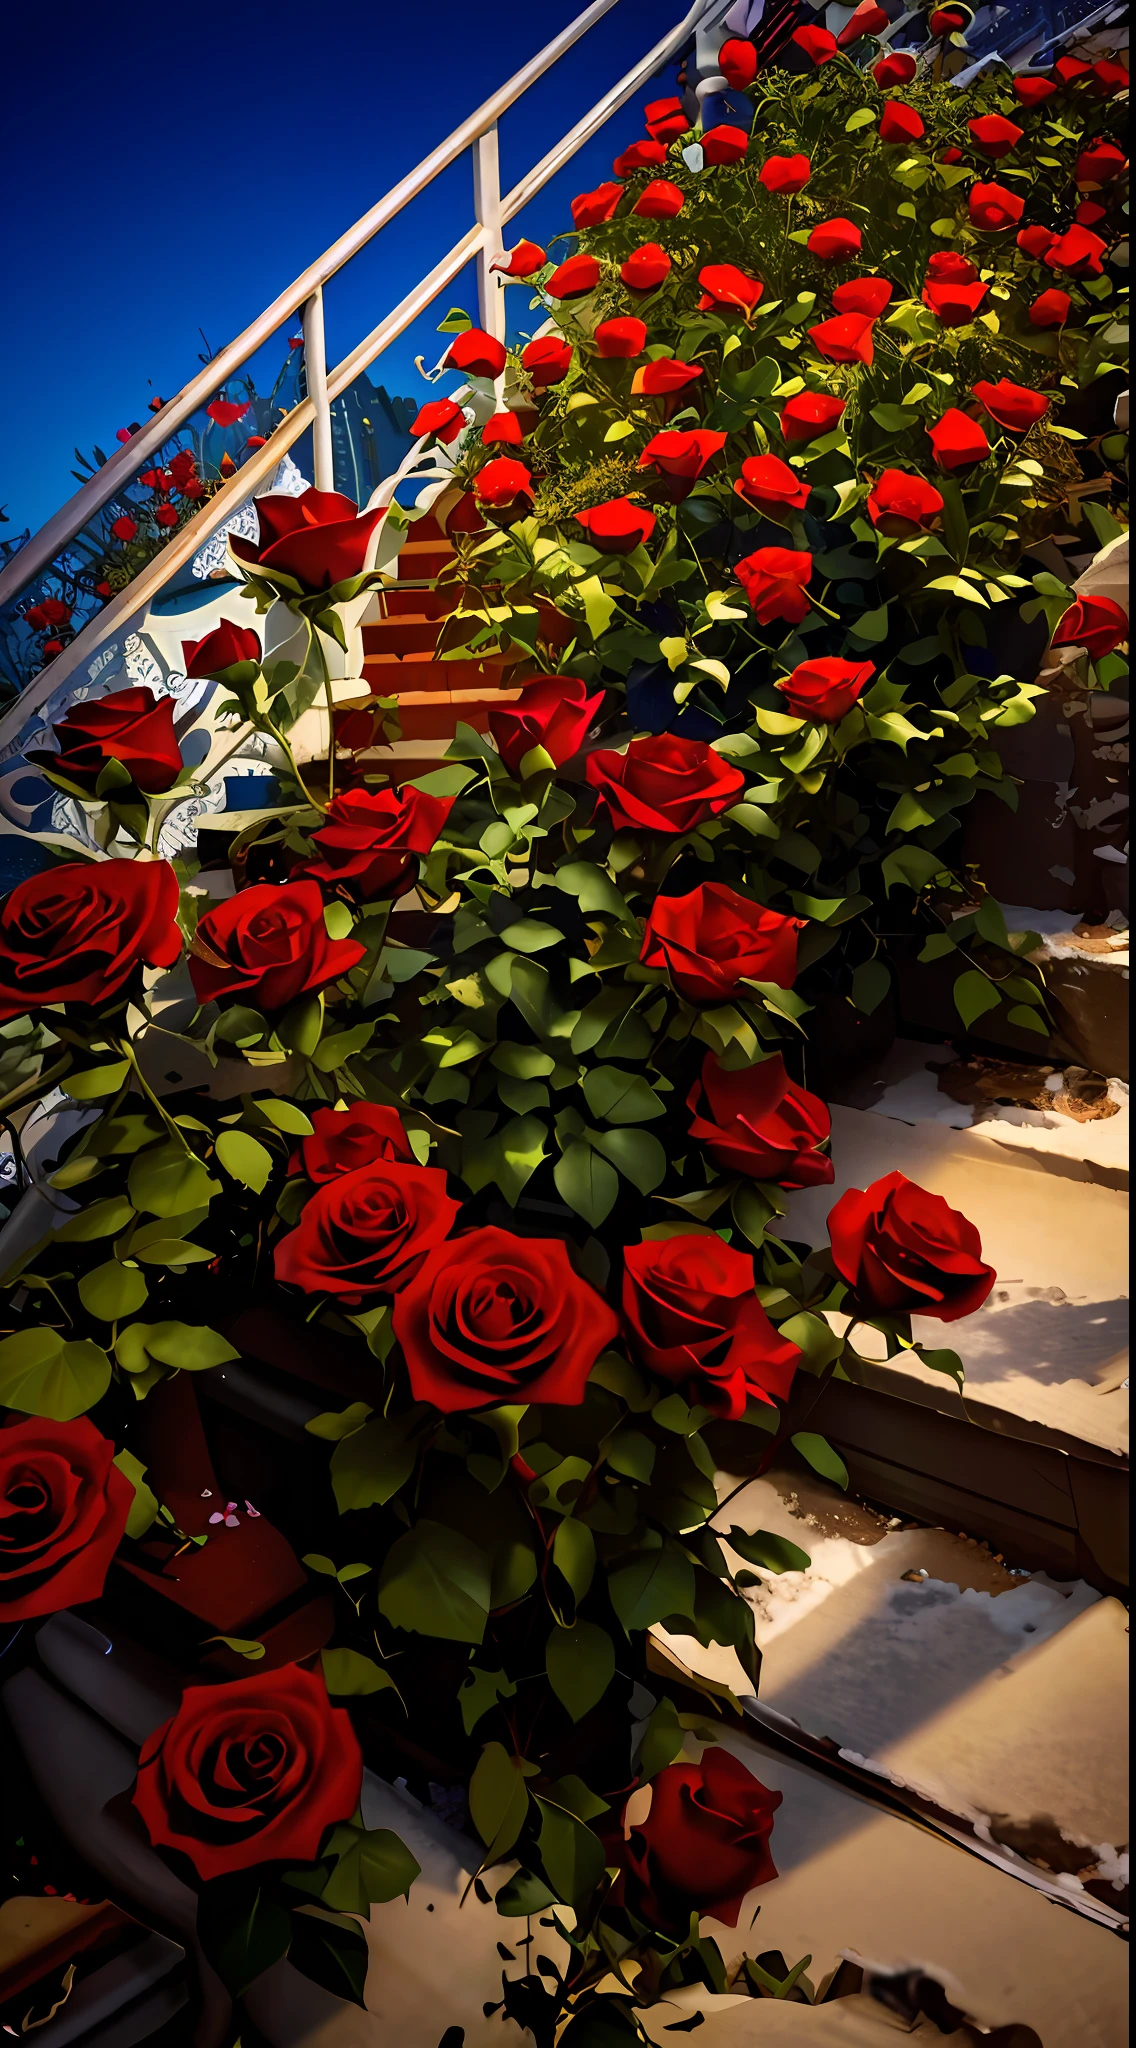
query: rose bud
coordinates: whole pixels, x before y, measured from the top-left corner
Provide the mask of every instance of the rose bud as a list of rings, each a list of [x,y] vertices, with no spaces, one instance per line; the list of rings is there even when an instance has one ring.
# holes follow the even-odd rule
[[[908,84],[915,78],[917,71],[916,59],[905,52],[893,52],[889,51],[872,66],[872,74],[882,91]]]
[[[668,395],[685,388],[703,375],[702,366],[685,363],[676,358],[662,358],[639,367],[634,373],[631,390],[634,396],[651,396]]]
[[[1030,324],[1043,329],[1062,326],[1068,321],[1072,306],[1069,295],[1057,289],[1049,289],[1040,294],[1029,309]]]
[[[1086,227],[1093,227],[1100,220],[1105,218],[1107,209],[1101,205],[1084,199],[1077,207],[1074,214],[1074,223]]]
[[[630,1351],[657,1376],[684,1389],[689,1397],[723,1419],[740,1419],[751,1397],[766,1404],[787,1397],[802,1352],[771,1324],[756,1298],[752,1253],[727,1246],[714,1232],[678,1235],[629,1245],[624,1252],[621,1309]]]
[[[684,204],[684,195],[678,187],[666,180],[653,180],[648,184],[631,209],[634,214],[642,218],[655,219],[672,218],[680,212]]]
[[[875,357],[872,335],[874,323],[871,317],[860,314],[844,314],[808,329],[809,336],[818,352],[827,360],[844,363],[859,362],[869,366]]]
[[[990,452],[988,440],[980,425],[957,408],[950,408],[934,426],[927,430],[937,464],[943,470],[950,472],[969,468],[986,459]]]
[[[460,1204],[447,1194],[447,1176],[441,1169],[379,1158],[330,1179],[311,1193],[294,1228],[276,1241],[273,1260],[276,1282],[297,1287],[305,1294],[325,1297],[347,1310],[370,1306],[380,1297],[392,1295],[412,1280],[427,1259],[436,1259],[459,1214]]]
[[[875,666],[869,662],[852,662],[837,658],[821,658],[800,664],[787,676],[774,685],[785,696],[787,709],[797,717],[836,724],[848,713],[875,672]]]
[[[718,56],[718,71],[725,79],[728,87],[735,90],[743,90],[753,82],[757,68],[757,51],[752,42],[739,38],[730,38],[721,46]]]
[[[988,288],[982,281],[971,284],[929,283],[924,286],[922,300],[945,327],[954,328],[971,324],[976,317],[979,309],[987,295]]]
[[[770,910],[723,883],[712,882],[700,884],[684,896],[657,896],[648,912],[640,957],[645,966],[665,968],[676,991],[690,1002],[719,1003],[732,997],[743,978],[771,982],[786,989],[793,986],[797,971],[797,937],[804,921]]]
[[[507,353],[503,343],[479,328],[471,327],[454,338],[445,361],[445,367],[459,371],[471,376],[494,379],[500,376],[505,368]]]
[[[224,678],[228,671],[240,664],[259,663],[261,656],[261,642],[254,629],[241,627],[223,618],[214,630],[199,641],[182,643],[183,662],[186,676],[191,679]]]
[[[190,950],[189,974],[200,1003],[233,996],[267,1013],[280,1012],[300,996],[321,989],[347,973],[365,957],[367,948],[354,938],[331,939],[324,924],[322,891],[314,880],[306,879],[282,884],[255,884],[214,905],[200,918]]]
[[[379,1161],[400,1161],[414,1165],[415,1157],[401,1119],[393,1107],[360,1100],[341,1108],[320,1107],[311,1113],[312,1130],[301,1142],[289,1160],[289,1174],[302,1173],[314,1183],[321,1186],[344,1174]]]
[[[907,145],[917,141],[925,134],[925,124],[917,111],[902,101],[890,100],[884,107],[879,126],[879,137],[886,144]]]
[[[512,775],[522,777],[525,758],[540,747],[558,769],[579,751],[600,710],[604,695],[602,688],[590,697],[586,685],[580,678],[556,675],[525,683],[519,702],[489,710],[489,726],[501,757]]]
[[[747,316],[752,313],[763,293],[764,287],[760,281],[748,276],[733,264],[705,265],[699,272],[698,281],[702,288],[699,310],[711,308],[734,307]]]
[[[314,879],[327,889],[347,890],[360,902],[399,898],[413,887],[418,874],[417,855],[428,853],[434,846],[452,807],[453,799],[432,796],[408,786],[401,790],[353,788],[335,796],[319,829],[313,833],[314,854],[292,870],[293,877]]]
[[[620,270],[621,281],[630,289],[637,291],[648,291],[656,289],[666,278],[672,266],[672,259],[657,243],[647,243],[632,253],[623,263]]]
[[[806,592],[813,566],[811,553],[776,547],[758,549],[736,565],[733,573],[740,583],[759,623],[765,625],[779,620],[798,625],[807,615],[811,606]]]
[[[590,192],[579,195],[571,201],[571,210],[574,227],[579,230],[593,227],[611,219],[623,195],[623,186],[618,183],[607,183]]]
[[[523,443],[523,428],[517,415],[508,409],[494,414],[484,426],[480,437],[483,445],[488,447],[504,445],[518,447]]]
[[[944,37],[954,33],[963,33],[973,17],[969,9],[945,8],[934,11],[930,18],[930,31],[934,37]]]
[[[1050,398],[1044,393],[1024,387],[1003,378],[996,383],[981,381],[971,387],[973,393],[989,416],[999,425],[1013,433],[1024,433],[1046,415],[1050,408]]]
[[[569,258],[558,266],[544,288],[549,297],[565,300],[585,296],[594,290],[601,276],[601,267],[597,259],[589,254],[581,253]]]
[[[1042,76],[1019,76],[1014,79],[1013,86],[1016,97],[1026,108],[1040,104],[1053,95],[1059,88],[1049,79]]]
[[[1113,182],[1121,176],[1127,168],[1128,160],[1121,149],[1112,143],[1099,140],[1078,155],[1074,174],[1076,184],[1081,187],[1099,188]]]
[[[1021,218],[1025,203],[1023,198],[996,183],[977,182],[970,190],[968,197],[968,210],[972,226],[983,231],[999,231],[1015,225]]]
[[[872,275],[849,280],[835,287],[832,296],[833,304],[839,314],[861,314],[873,319],[878,318],[886,309],[891,300],[893,288],[887,280]]]
[[[162,795],[175,784],[184,765],[175,733],[173,700],[169,696],[156,697],[148,687],[122,689],[103,698],[76,703],[53,729],[58,745],[58,753],[31,751],[27,757],[42,767],[53,770],[92,796],[104,768],[112,759],[128,772],[133,785],[145,795]]]
[[[1043,259],[1059,238],[1054,231],[1044,225],[1036,224],[1021,229],[1016,238],[1017,246],[1025,255],[1036,260]]]
[[[558,384],[566,376],[571,365],[573,350],[568,342],[557,336],[547,335],[538,338],[526,345],[521,354],[521,364],[535,387],[539,389]]]
[[[645,124],[652,139],[665,143],[672,141],[688,131],[690,123],[681,101],[676,96],[651,102],[644,109]]]
[[[822,261],[842,262],[859,253],[862,241],[861,230],[845,218],[837,217],[815,227],[808,238],[807,249]]]
[[[1129,71],[1122,63],[1105,59],[1093,64],[1092,69],[1094,81],[1092,89],[1095,96],[1106,98],[1129,90]]]
[[[937,160],[941,163],[947,165],[954,165],[962,162],[962,152],[958,147],[950,146],[942,151]]]
[[[539,245],[529,240],[522,240],[511,252],[507,252],[506,258],[491,265],[491,271],[499,271],[511,277],[525,279],[534,275],[548,260],[545,250]]]
[[[1093,67],[1083,60],[1064,56],[1057,60],[1054,69],[1063,84],[1072,84],[1091,73]]]
[[[639,468],[653,468],[662,476],[671,480],[680,487],[676,495],[684,496],[709,463],[724,447],[727,437],[726,433],[701,430],[664,430],[651,439],[639,457]]]
[[[594,339],[598,355],[602,359],[632,359],[641,355],[646,344],[648,331],[645,322],[633,316],[612,319],[600,323],[595,330]]]
[[[975,147],[994,160],[998,160],[1009,154],[1021,139],[1024,131],[1014,123],[999,115],[988,115],[969,120],[968,127]]]
[[[721,124],[703,132],[701,139],[704,164],[713,166],[734,164],[744,158],[748,150],[750,137],[746,130],[727,124]]]
[[[1077,600],[1063,615],[1053,636],[1053,646],[1083,646],[1093,661],[1099,661],[1129,638],[1129,618],[1123,608],[1113,600],[1098,596],[1087,596]]]
[[[493,459],[480,470],[474,480],[474,491],[480,504],[498,510],[510,508],[520,497],[532,499],[531,474],[522,463],[507,457],[498,457]]]
[[[125,543],[129,543],[136,537],[138,530],[137,522],[129,516],[121,516],[112,523],[110,530],[113,537]]]
[[[421,408],[412,425],[411,432],[414,437],[434,435],[440,442],[447,443],[454,441],[467,425],[463,409],[452,399],[441,399],[429,402]]]
[[[735,481],[734,491],[746,501],[775,516],[791,510],[803,510],[810,495],[811,488],[795,470],[772,454],[747,459],[742,466],[741,476]]]
[[[627,497],[619,497],[573,515],[594,546],[609,554],[628,554],[651,537],[656,524],[656,515],[648,509],[634,505]]]
[[[630,1907],[640,1921],[685,1941],[693,1914],[704,1913],[735,1927],[747,1892],[777,1876],[768,1841],[782,1793],[769,1791],[725,1748],[710,1747],[697,1764],[685,1761],[665,1766],[651,1782],[651,1808],[646,1819],[636,1824],[624,1819],[623,1882]]]
[[[989,1296],[998,1275],[983,1259],[980,1235],[974,1224],[944,1201],[895,1171],[874,1182],[866,1191],[851,1189],[839,1199],[828,1218],[833,1264],[851,1289],[860,1312],[889,1316],[917,1314],[950,1323],[978,1310]]]
[[[1088,229],[1076,226],[1066,231],[1050,248],[1044,259],[1048,267],[1078,276],[1096,277],[1102,274],[1101,258],[1108,245]]]
[[[586,780],[608,812],[616,831],[683,833],[731,808],[741,797],[745,786],[744,775],[704,742],[668,733],[632,741],[622,750],[602,750],[589,754],[585,766]]]
[[[872,486],[867,502],[870,519],[885,534],[902,536],[915,528],[927,528],[943,510],[944,502],[940,493],[921,476],[887,468]]]
[[[861,38],[867,36],[879,36],[891,23],[885,10],[873,0],[860,0],[848,21],[837,35],[837,47],[844,50]]]
[[[781,414],[781,430],[787,442],[810,441],[830,432],[837,424],[845,409],[846,401],[820,391],[804,391],[787,400]]]
[[[653,140],[641,140],[630,145],[613,161],[612,169],[616,178],[625,179],[642,169],[655,169],[665,164],[668,156],[667,145]]]
[[[790,196],[800,191],[808,184],[811,173],[811,160],[806,154],[800,153],[790,156],[773,156],[766,160],[758,175],[765,189],[772,194]]]
[[[827,31],[813,27],[805,27],[794,32],[790,40],[805,52],[819,69],[837,55],[837,44],[835,36]]]

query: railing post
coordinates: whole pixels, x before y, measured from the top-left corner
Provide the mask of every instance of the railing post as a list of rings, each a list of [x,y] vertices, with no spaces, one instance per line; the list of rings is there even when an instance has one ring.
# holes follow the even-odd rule
[[[502,251],[501,203],[497,125],[495,121],[473,144],[474,206],[475,216],[485,235],[477,257],[478,296],[481,325],[486,332],[503,341],[505,337],[505,317],[504,294],[491,270],[491,263]]]
[[[324,315],[322,288],[318,288],[304,306],[303,327],[307,394],[314,406],[313,439],[313,482],[316,489],[329,492],[335,489],[333,449],[330,406],[328,395]]]

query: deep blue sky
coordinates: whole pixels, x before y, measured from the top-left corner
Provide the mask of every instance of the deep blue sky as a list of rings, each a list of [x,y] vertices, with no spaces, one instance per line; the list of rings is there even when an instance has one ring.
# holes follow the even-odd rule
[[[61,7],[22,4],[8,17],[3,37],[8,77],[4,140],[3,270],[7,311],[0,329],[0,504],[7,503],[10,534],[41,523],[72,492],[73,447],[113,449],[115,429],[141,417],[152,392],[169,397],[196,371],[201,327],[216,351],[343,230],[584,7],[584,0],[425,0],[392,8],[372,0],[233,0],[223,9],[126,0],[100,10],[65,0]],[[623,0],[502,126],[503,184],[507,188],[686,11],[684,0]],[[417,202],[329,292],[329,355],[333,360],[364,335],[472,222],[468,161]],[[540,240],[569,226],[568,199],[609,174],[613,150],[641,133],[644,92],[508,232]],[[441,350],[425,322],[371,374],[401,395],[426,395],[411,358]],[[472,281],[447,295],[434,320],[456,299],[477,313]]]

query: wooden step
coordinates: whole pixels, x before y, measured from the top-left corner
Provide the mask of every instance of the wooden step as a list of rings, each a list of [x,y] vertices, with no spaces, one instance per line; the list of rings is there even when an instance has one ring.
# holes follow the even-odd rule
[[[367,655],[363,665],[364,678],[375,695],[386,695],[408,691],[464,694],[499,689],[508,670],[513,666],[500,659],[490,660],[440,661],[433,658],[432,651],[422,653],[410,653],[403,656],[382,652]]]
[[[440,621],[419,611],[408,611],[366,625],[362,628],[364,647],[368,656],[387,655],[401,656],[412,653],[433,653],[438,639]]]
[[[456,608],[464,593],[456,585],[448,584],[436,589],[420,587],[403,587],[396,583],[383,589],[381,596],[386,618],[399,617],[411,614],[436,620],[440,619]],[[369,629],[366,625],[363,630],[365,635]]]
[[[442,538],[405,541],[399,551],[398,563],[402,576],[409,578],[434,578],[455,558],[455,551],[451,544]]]

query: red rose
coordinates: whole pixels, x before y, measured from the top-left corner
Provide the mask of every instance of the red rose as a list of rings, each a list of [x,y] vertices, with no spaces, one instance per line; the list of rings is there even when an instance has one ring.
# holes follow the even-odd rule
[[[447,1238],[461,1207],[446,1191],[446,1174],[439,1169],[376,1158],[369,1163],[339,1174],[317,1187],[304,1206],[297,1227],[277,1242],[273,1258],[276,1280],[294,1285],[307,1294],[325,1295],[348,1309],[371,1304],[377,1296],[394,1294],[411,1280],[427,1258],[433,1258]]]
[[[839,1199],[828,1218],[833,1263],[853,1291],[861,1312],[891,1315],[916,1313],[949,1323],[976,1311],[988,1297],[998,1276],[983,1260],[979,1231],[960,1213],[895,1170],[875,1182],[865,1191],[851,1189]]]
[[[219,398],[206,407],[207,416],[222,428],[227,429],[240,421],[250,408],[251,401],[247,400],[242,403]]]
[[[587,685],[578,677],[556,675],[527,683],[517,704],[490,709],[489,726],[499,752],[511,774],[521,776],[524,758],[539,746],[559,768],[577,752],[600,711],[604,694],[602,688],[593,696],[588,696]]]
[[[1049,411],[1051,401],[1045,393],[1026,388],[1003,378],[996,383],[981,381],[971,387],[973,393],[989,416],[1001,426],[1014,433],[1024,433]]]
[[[958,147],[951,146],[941,151],[938,161],[944,164],[951,165],[962,162],[962,152]]]
[[[930,20],[930,29],[933,36],[944,37],[954,33],[962,33],[973,18],[969,9],[965,11],[955,8],[942,8],[932,13]]]
[[[265,1863],[314,1862],[327,1829],[353,1814],[362,1787],[363,1759],[347,1711],[330,1706],[323,1677],[293,1664],[219,1685],[188,1686],[173,1718],[149,1734],[142,1747],[132,1800],[153,1846],[179,1851],[205,1882]]]
[[[183,662],[187,679],[223,678],[228,670],[244,663],[259,663],[262,643],[254,630],[238,626],[223,618],[214,630],[199,641],[182,643]]]
[[[925,134],[925,124],[917,111],[902,101],[889,100],[884,107],[879,126],[879,138],[886,144],[906,145],[917,141]]]
[[[297,497],[275,494],[254,500],[260,534],[257,544],[232,533],[229,537],[230,550],[257,574],[273,581],[275,571],[305,593],[324,591],[363,572],[372,535],[386,509],[381,507],[358,517],[356,502],[339,493],[308,489]]]
[[[404,1355],[412,1395],[445,1413],[466,1412],[507,1403],[579,1405],[595,1360],[617,1335],[617,1320],[602,1297],[576,1275],[563,1241],[522,1237],[489,1225],[452,1238],[395,1297],[393,1329]]]
[[[1071,84],[1090,73],[1093,67],[1083,60],[1070,57],[1060,57],[1053,68],[1063,83]]]
[[[807,249],[822,261],[843,262],[860,251],[862,241],[861,230],[844,217],[836,217],[815,227],[808,238]]]
[[[889,25],[889,17],[884,9],[872,0],[860,0],[849,19],[837,36],[838,48],[845,49],[864,36],[879,36]]]
[[[110,582],[102,581],[95,586],[95,593],[105,601],[114,595]]]
[[[571,202],[571,212],[575,229],[582,230],[598,225],[611,219],[623,195],[623,186],[618,183],[606,183],[592,191],[577,195]]]
[[[684,833],[733,806],[744,789],[744,775],[704,742],[668,733],[634,740],[623,750],[591,752],[586,763],[586,779],[607,809],[616,830]]]
[[[1043,225],[1035,224],[1020,230],[1016,238],[1018,248],[1029,257],[1035,259],[1042,259],[1054,245],[1058,238],[1054,231]]]
[[[583,296],[594,290],[600,279],[601,267],[597,259],[587,253],[580,253],[569,258],[559,265],[545,285],[547,295],[554,298],[567,299]]]
[[[701,140],[704,164],[712,166],[733,164],[744,158],[748,151],[750,137],[746,130],[730,124],[720,124],[703,132]]]
[[[959,252],[952,250],[932,252],[928,260],[926,281],[936,283],[968,284],[977,282],[980,275],[974,264]]]
[[[987,285],[979,281],[967,284],[948,282],[925,284],[922,294],[923,303],[932,311],[944,327],[955,328],[972,324],[988,292]]]
[[[169,471],[176,487],[180,490],[184,490],[185,485],[193,479],[197,473],[196,460],[192,450],[184,449],[176,452],[169,461]]]
[[[631,359],[641,355],[646,344],[648,331],[645,322],[632,316],[603,321],[597,326],[594,336],[597,352],[601,359]]]
[[[138,531],[137,521],[128,516],[121,516],[112,523],[110,530],[113,537],[123,542],[128,543],[134,539]]]
[[[648,184],[631,209],[632,213],[643,218],[652,219],[672,218],[680,212],[684,204],[684,196],[679,187],[666,180],[653,180]]]
[[[156,508],[153,515],[156,523],[164,527],[171,527],[177,524],[178,516],[176,508],[168,504],[163,504]]]
[[[628,554],[650,537],[656,525],[656,515],[647,509],[636,506],[627,497],[621,497],[573,515],[595,546],[610,554]]]
[[[482,429],[480,438],[483,446],[522,446],[524,437],[523,428],[517,415],[511,411],[506,410],[494,414]]]
[[[1023,105],[1031,107],[1039,104],[1053,95],[1058,89],[1051,80],[1041,76],[1020,76],[1015,78],[1013,88],[1016,96]]]
[[[1106,217],[1107,209],[1099,204],[1085,200],[1078,204],[1074,214],[1074,222],[1078,225],[1089,227],[1095,226],[1096,222]]]
[[[455,440],[466,426],[464,411],[453,399],[444,398],[429,402],[420,409],[411,427],[411,434],[416,437],[434,436],[440,441],[447,444]]]
[[[889,51],[872,66],[872,74],[880,88],[884,90],[908,84],[915,78],[917,71],[916,59],[907,53]]]
[[[712,264],[699,269],[698,280],[702,288],[699,311],[714,307],[734,307],[748,317],[752,312],[763,294],[764,286],[759,280],[750,277],[732,264]]]
[[[620,275],[622,281],[630,290],[641,291],[654,290],[664,281],[672,266],[672,258],[656,243],[647,243],[632,253],[621,266]]]
[[[312,1112],[312,1132],[303,1139],[289,1162],[289,1173],[301,1172],[318,1186],[376,1162],[414,1162],[414,1155],[400,1117],[393,1107],[359,1100],[343,1110],[321,1107]]]
[[[778,681],[775,686],[785,697],[787,708],[794,716],[836,724],[845,716],[875,673],[872,662],[854,662],[829,656],[798,664],[788,676]]]
[[[811,174],[811,162],[807,154],[799,153],[789,156],[773,156],[764,163],[759,173],[759,179],[767,191],[773,194],[790,196],[800,191],[808,184]]]
[[[300,996],[321,988],[345,974],[365,956],[366,948],[354,939],[331,940],[324,921],[322,892],[315,880],[304,879],[284,884],[256,884],[218,903],[200,919],[190,949],[189,972],[201,1004],[227,996],[245,998],[265,1012],[280,1012]]]
[[[64,626],[69,623],[73,614],[73,609],[71,605],[59,599],[48,597],[43,599],[38,608],[47,624],[55,627]]]
[[[893,288],[887,280],[874,276],[850,279],[834,288],[832,295],[833,304],[839,314],[861,314],[874,319],[880,317],[890,303]]]
[[[1022,138],[1024,131],[1014,123],[1000,115],[992,114],[969,120],[968,126],[974,145],[991,159],[998,160],[1010,153]]]
[[[701,1072],[686,1099],[692,1118],[688,1136],[722,1169],[793,1189],[832,1183],[832,1161],[818,1148],[830,1138],[831,1118],[823,1101],[789,1079],[780,1054],[751,1067],[727,1072],[711,1052],[706,1054]]]
[[[179,892],[175,873],[166,861],[112,860],[62,863],[18,883],[0,908],[0,1023],[48,1005],[70,1002],[101,1008],[118,994],[143,962],[154,967],[170,967],[181,953],[181,935],[176,922]]]
[[[494,263],[490,268],[515,278],[527,279],[535,274],[548,260],[545,250],[539,245],[529,240],[522,240],[508,255],[506,261]]]
[[[765,546],[735,565],[734,574],[740,582],[760,624],[766,625],[780,620],[799,625],[810,609],[807,587],[812,575],[812,553]]]
[[[675,358],[662,358],[643,365],[635,371],[631,385],[632,395],[667,395],[685,388],[703,375],[702,365],[687,364]]]
[[[573,352],[571,345],[558,336],[548,335],[536,339],[527,345],[521,355],[521,363],[534,386],[539,389],[560,383],[570,368]]]
[[[989,443],[982,427],[957,408],[950,408],[934,426],[927,430],[936,462],[941,469],[950,472],[968,468],[984,460],[990,453]]]
[[[810,495],[811,488],[794,469],[773,455],[747,458],[743,464],[741,475],[734,483],[734,491],[748,502],[775,516],[791,510],[803,510]]]
[[[625,179],[642,169],[661,167],[667,161],[668,149],[664,143],[653,140],[638,140],[622,151],[613,162],[612,169],[616,178]]]
[[[454,799],[435,797],[408,786],[397,792],[391,788],[375,791],[360,789],[346,791],[332,799],[324,824],[312,836],[318,855],[301,863],[294,877],[313,879],[329,888],[346,886],[359,901],[399,897],[414,885],[417,869],[415,856],[431,851],[453,806]]]
[[[1105,597],[1087,596],[1076,601],[1063,615],[1053,636],[1053,646],[1083,646],[1093,661],[1100,660],[1129,638],[1129,616],[1118,603]]]
[[[737,90],[743,90],[752,83],[756,75],[757,63],[757,51],[752,42],[739,38],[730,38],[721,46],[718,56],[718,71],[725,79],[728,87]]]
[[[913,526],[927,526],[942,512],[944,502],[940,493],[921,476],[889,468],[883,472],[871,488],[867,503],[870,519],[886,534],[904,534]]]
[[[666,143],[677,138],[689,129],[690,123],[680,100],[674,96],[657,100],[647,104],[644,110],[645,125],[654,140]]]
[[[85,1415],[65,1422],[34,1417],[0,1429],[0,1624],[15,1624],[101,1597],[109,1564],[123,1535],[135,1492],[130,1482],[114,1464],[114,1447]]]
[[[772,1406],[772,1397],[787,1398],[801,1354],[799,1348],[776,1332],[756,1298],[753,1257],[727,1246],[713,1231],[648,1240],[625,1248],[621,1304],[623,1323],[633,1352],[657,1375],[686,1389],[692,1401],[731,1421],[744,1415],[749,1397]]]
[[[63,643],[57,639],[52,638],[44,641],[41,651],[42,656],[46,660],[52,659],[63,651]]]
[[[443,366],[471,376],[493,379],[501,375],[505,367],[507,356],[504,344],[479,327],[471,327],[454,337]]]
[[[646,966],[665,969],[678,993],[690,1002],[718,1003],[730,999],[744,978],[791,988],[796,976],[797,936],[803,920],[786,917],[743,896],[724,883],[702,883],[683,896],[657,896],[648,914],[640,956]]]
[[[969,219],[974,228],[985,231],[1000,231],[1012,226],[1021,219],[1025,203],[1023,198],[995,183],[978,182],[969,189],[968,200]]]
[[[1049,289],[1039,295],[1029,308],[1029,317],[1032,324],[1040,328],[1049,328],[1066,324],[1073,306],[1068,294],[1056,289]]]
[[[1120,177],[1127,168],[1128,161],[1121,149],[1111,142],[1099,140],[1081,152],[1077,159],[1075,170],[1075,182],[1080,187],[1099,188],[1113,182]]]
[[[1076,276],[1096,277],[1102,274],[1101,258],[1108,246],[1102,239],[1084,227],[1074,226],[1052,244],[1044,259],[1048,267],[1068,272]]]
[[[724,447],[727,437],[726,433],[698,429],[686,431],[665,430],[653,436],[640,455],[639,468],[653,468],[662,475],[688,487],[702,474],[707,465]]]
[[[805,27],[794,32],[790,40],[805,52],[817,67],[823,66],[837,55],[837,39],[827,31],[812,27]]]
[[[509,509],[520,498],[532,499],[531,474],[523,464],[509,457],[498,457],[485,464],[474,479],[474,491],[481,504],[497,510]]]
[[[1095,82],[1093,88],[1095,96],[1106,98],[1129,89],[1129,71],[1122,63],[1105,59],[1094,63],[1092,67]]]
[[[869,366],[874,358],[873,330],[874,322],[871,316],[857,313],[847,313],[825,321],[807,331],[819,355],[832,362],[860,362]]]
[[[775,1812],[784,1796],[763,1786],[728,1750],[715,1746],[706,1749],[699,1763],[681,1762],[668,1765],[651,1781],[651,1807],[647,1820],[629,1828],[629,1838],[623,1852],[623,1883],[630,1908],[640,1920],[685,1940],[692,1912],[703,1912],[734,1928],[747,1893],[777,1876],[768,1844]]]
[[[781,412],[781,430],[787,442],[810,441],[831,431],[840,419],[845,409],[846,400],[817,391],[805,391],[789,399]]]
[[[93,794],[101,772],[112,758],[128,771],[136,788],[148,795],[163,794],[176,782],[183,764],[174,729],[173,702],[167,695],[157,699],[148,687],[122,690],[102,699],[77,703],[53,729],[59,753],[29,752],[28,759],[65,776],[70,782]]]

